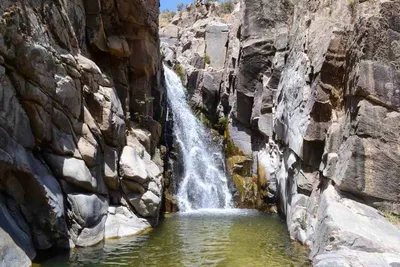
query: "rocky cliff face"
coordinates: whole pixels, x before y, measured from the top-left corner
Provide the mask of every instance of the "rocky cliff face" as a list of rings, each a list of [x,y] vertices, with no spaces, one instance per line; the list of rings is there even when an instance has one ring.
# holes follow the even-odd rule
[[[262,207],[276,201],[279,209],[285,215],[291,237],[311,247],[310,259],[317,266],[394,266],[400,263],[400,232],[398,227],[390,223],[383,215],[399,216],[400,191],[399,180],[400,153],[398,146],[400,140],[399,63],[400,1],[314,1],[306,0],[294,1],[242,0],[228,19],[222,19],[216,12],[218,4],[206,5],[199,3],[188,7],[159,32],[165,38],[164,53],[166,60],[172,63],[187,84],[192,103],[211,126],[223,124],[228,167],[236,186],[238,205]],[[223,123],[225,117],[229,119],[228,126]]]
[[[25,266],[34,258],[37,251],[53,248],[67,248],[92,245],[106,238],[133,234],[157,222],[162,194],[162,162],[158,145],[160,140],[164,115],[164,98],[161,80],[158,28],[159,1],[125,0],[110,1],[106,0],[44,1],[26,0],[16,1],[0,0],[1,21],[0,26],[0,227],[0,265]]]

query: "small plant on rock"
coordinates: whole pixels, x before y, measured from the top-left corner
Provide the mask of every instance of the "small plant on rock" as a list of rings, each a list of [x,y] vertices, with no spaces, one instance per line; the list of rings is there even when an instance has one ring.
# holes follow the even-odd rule
[[[205,56],[205,62],[206,64],[210,64],[211,62],[210,56],[207,54]]]
[[[233,1],[231,0],[227,0],[223,2],[221,2],[219,10],[221,14],[229,14],[233,12],[235,5]]]
[[[185,73],[181,65],[179,63],[174,66],[174,70],[176,73],[180,78],[183,84],[185,80]]]
[[[215,128],[221,135],[224,134],[225,131],[228,125],[229,121],[230,120],[226,117],[221,117],[218,121],[215,126]]]
[[[177,10],[180,11],[182,11],[184,7],[184,4],[183,3],[179,3],[177,6]]]
[[[356,7],[356,0],[348,0],[349,6],[350,12],[351,10],[352,15],[354,15]]]

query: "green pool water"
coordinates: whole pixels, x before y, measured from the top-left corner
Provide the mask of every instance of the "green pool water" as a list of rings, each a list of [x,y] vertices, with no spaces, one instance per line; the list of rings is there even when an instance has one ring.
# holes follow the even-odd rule
[[[41,262],[39,266],[189,266],[269,266],[273,267],[284,266],[309,266],[306,249],[297,243],[290,240],[284,221],[277,215],[263,213],[253,210],[205,210],[187,213],[178,213],[165,218],[154,230],[142,235],[132,237],[106,241],[96,246],[87,248],[77,248],[64,255],[53,256],[48,260]]]

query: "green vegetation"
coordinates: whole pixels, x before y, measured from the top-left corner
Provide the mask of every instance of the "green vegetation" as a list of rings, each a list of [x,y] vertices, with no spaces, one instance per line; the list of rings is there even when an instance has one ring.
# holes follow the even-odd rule
[[[227,128],[229,121],[230,120],[226,117],[222,117],[222,119],[221,117],[215,125],[214,127],[222,136]]]
[[[182,11],[184,7],[184,4],[183,3],[179,3],[177,6],[177,10],[180,11]]]
[[[395,225],[400,226],[400,215],[393,214],[393,213],[387,210],[383,210],[382,213],[384,216],[385,217],[386,217],[389,222]]]
[[[170,9],[166,9],[159,14],[166,18],[171,20],[176,14],[176,12],[174,11],[168,10]]]
[[[186,76],[184,71],[181,65],[179,63],[174,66],[174,70],[176,73],[180,78],[183,84],[184,82],[186,77],[184,76]]]
[[[210,64],[211,62],[210,56],[207,54],[205,56],[205,62],[206,64]]]
[[[227,158],[234,156],[243,156],[244,154],[234,143],[231,138],[228,128],[226,128],[224,136],[225,146],[225,154]]]
[[[226,0],[222,2],[221,2],[220,6],[219,11],[221,14],[228,14],[232,13],[235,7],[235,5],[234,1],[230,0]]]
[[[212,128],[212,124],[208,119],[202,112],[200,115],[200,120],[203,125],[208,128]]]
[[[154,101],[154,97],[148,97],[145,93],[142,99],[134,99],[136,103],[137,103],[141,110],[148,104],[149,104]],[[133,112],[133,120],[141,125],[147,121],[147,116],[144,115],[139,112],[135,112],[134,114]]]
[[[307,212],[303,212],[303,213],[301,217],[299,222],[302,229],[305,230],[307,229]]]
[[[356,0],[348,0],[349,6],[350,12],[351,10],[352,15],[354,15],[356,7]]]
[[[171,22],[173,17],[177,14],[176,13],[175,11],[168,10],[170,9],[166,9],[160,13],[159,17],[159,21],[160,27],[164,27],[165,26]]]

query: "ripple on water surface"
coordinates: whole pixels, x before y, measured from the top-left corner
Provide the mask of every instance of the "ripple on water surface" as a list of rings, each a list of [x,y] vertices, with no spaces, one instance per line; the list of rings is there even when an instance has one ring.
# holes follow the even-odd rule
[[[94,247],[74,249],[67,255],[62,255],[41,263],[42,266],[188,266],[268,266],[274,267],[285,266],[310,266],[307,257],[307,251],[297,243],[291,241],[284,222],[276,215],[267,214],[252,210],[229,209],[225,210],[207,209],[175,214],[168,218],[164,219],[154,231],[138,236],[107,241]]]

